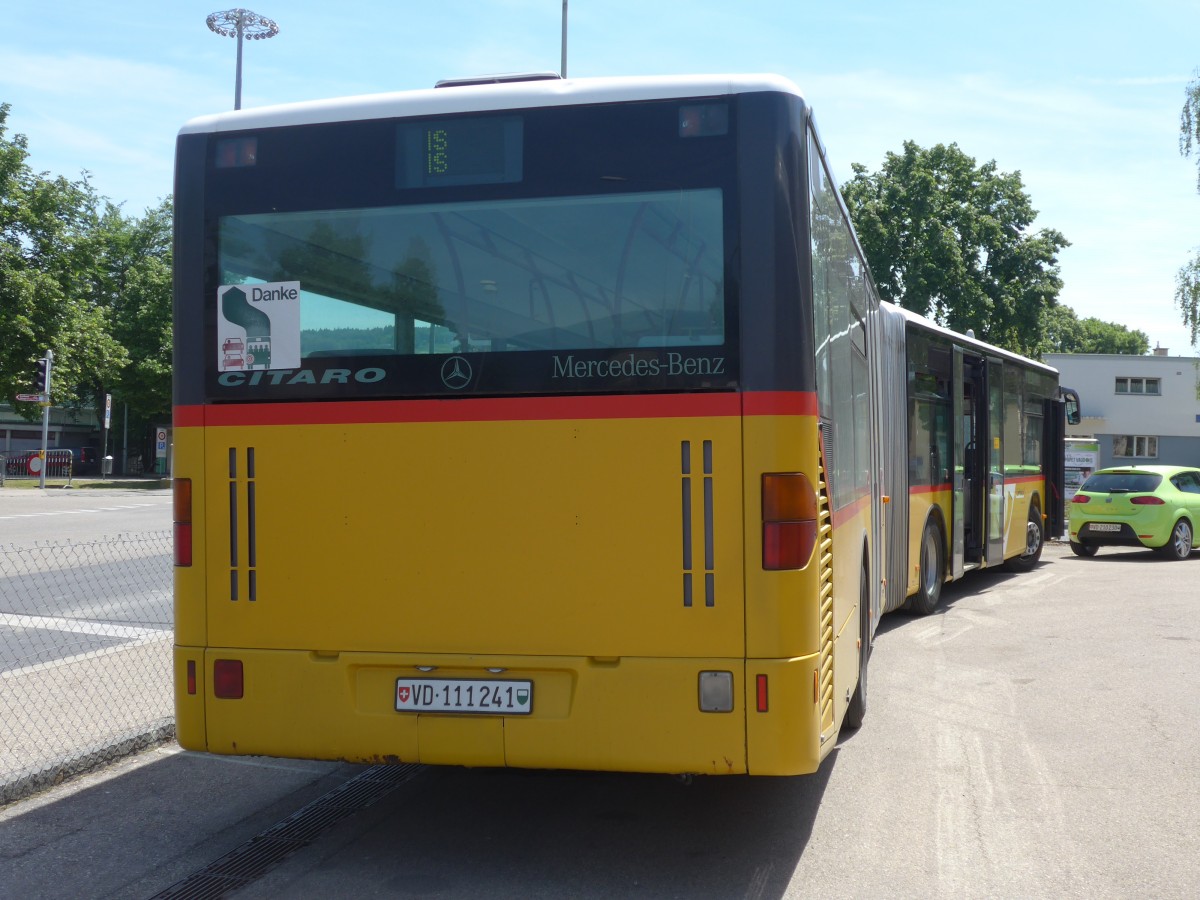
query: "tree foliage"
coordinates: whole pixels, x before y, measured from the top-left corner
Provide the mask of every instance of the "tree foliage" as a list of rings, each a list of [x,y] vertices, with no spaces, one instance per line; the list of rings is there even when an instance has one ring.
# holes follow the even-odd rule
[[[1194,348],[1200,338],[1200,250],[1177,272],[1175,300],[1183,322],[1189,329],[1191,342]],[[1181,154],[1188,158],[1195,151],[1200,150],[1200,72],[1185,89],[1185,102],[1181,113],[1179,146]],[[1200,164],[1198,164],[1197,190],[1200,191]]]
[[[171,220],[168,200],[139,219],[126,217],[118,207],[96,193],[85,175],[76,181],[34,172],[28,165],[28,145],[24,135],[7,136],[8,104],[0,104],[0,396],[31,421],[41,413],[36,405],[15,402],[15,394],[32,391],[37,359],[53,350],[52,401],[58,406],[90,406],[102,415],[104,393],[114,393],[114,400],[128,405],[136,426],[166,420],[170,412]]]
[[[1149,336],[1139,330],[1129,330],[1126,326],[1101,320],[1093,316],[1079,321],[1074,310],[1067,306],[1059,304],[1046,309],[1043,327],[1043,342],[1038,355],[1048,352],[1141,355],[1148,353],[1150,348]]]
[[[1037,213],[1024,189],[1019,172],[1001,173],[993,160],[980,166],[955,144],[923,148],[908,140],[899,154],[887,153],[881,170],[870,174],[862,164],[853,164],[854,177],[842,191],[882,297],[960,332],[972,329],[979,338],[1020,353],[1035,354],[1041,346],[1046,310],[1054,306],[1062,287],[1056,254],[1070,243],[1054,229],[1030,230]]]

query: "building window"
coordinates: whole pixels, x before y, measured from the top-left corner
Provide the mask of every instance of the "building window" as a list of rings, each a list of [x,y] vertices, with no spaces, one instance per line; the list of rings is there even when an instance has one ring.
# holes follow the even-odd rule
[[[1113,457],[1118,458],[1132,458],[1136,457],[1151,458],[1157,458],[1157,437],[1151,436],[1117,435],[1113,439]]]
[[[1115,381],[1115,393],[1120,394],[1126,394],[1159,396],[1161,392],[1161,380],[1157,378],[1127,377],[1117,377]]]

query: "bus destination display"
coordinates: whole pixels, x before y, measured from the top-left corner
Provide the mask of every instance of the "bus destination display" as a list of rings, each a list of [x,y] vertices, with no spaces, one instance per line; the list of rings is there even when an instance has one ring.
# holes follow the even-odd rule
[[[518,116],[474,116],[404,122],[398,126],[397,187],[411,188],[519,182],[522,176],[523,121]]]

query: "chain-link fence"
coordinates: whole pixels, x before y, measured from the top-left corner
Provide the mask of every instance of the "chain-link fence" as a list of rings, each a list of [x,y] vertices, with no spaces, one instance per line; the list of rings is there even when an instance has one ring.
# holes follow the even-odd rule
[[[169,530],[92,542],[0,546],[0,805],[172,736],[174,730],[172,700],[172,554]]]

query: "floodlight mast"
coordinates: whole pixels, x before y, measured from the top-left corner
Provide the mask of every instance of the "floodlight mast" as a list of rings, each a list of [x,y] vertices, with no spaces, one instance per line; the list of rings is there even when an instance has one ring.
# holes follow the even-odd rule
[[[561,50],[561,68],[560,75],[563,79],[567,78],[567,42],[568,32],[567,28],[568,24],[568,0],[563,0],[562,9],[562,27]]]
[[[235,110],[241,109],[243,44],[243,38],[251,40],[266,40],[279,34],[279,27],[275,21],[243,8],[236,8],[210,14],[205,20],[209,29],[218,35],[236,38],[237,42],[235,89]]]

